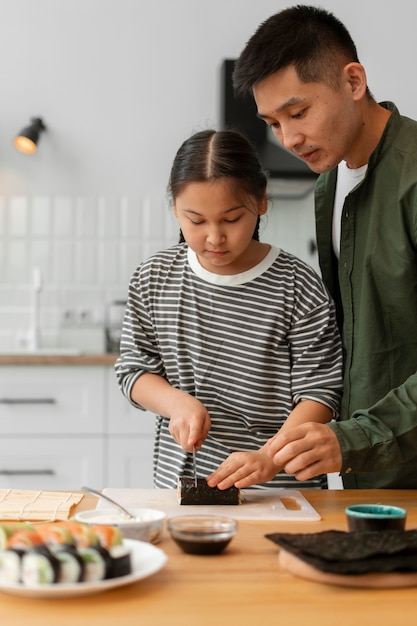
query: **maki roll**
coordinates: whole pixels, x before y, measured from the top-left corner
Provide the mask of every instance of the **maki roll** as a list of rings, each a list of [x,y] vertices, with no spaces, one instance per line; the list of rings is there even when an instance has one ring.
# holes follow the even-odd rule
[[[115,578],[128,575],[132,573],[132,567],[130,551],[126,546],[122,545],[117,545],[109,550],[110,558],[110,568],[108,574],[108,578]]]
[[[83,581],[94,582],[103,580],[109,577],[111,570],[111,558],[108,550],[100,546],[90,546],[92,547],[79,548],[78,552],[83,562]]]
[[[86,524],[75,522],[57,523],[35,525],[39,532],[21,525],[12,530],[8,529],[7,547],[0,551],[0,581],[10,583],[22,583],[27,586],[46,585],[57,583],[71,583],[94,582],[127,575],[131,573],[132,567],[130,551],[123,543],[122,533],[119,529],[104,525],[97,525],[95,529]]]
[[[240,493],[239,489],[233,486],[225,490],[221,490],[216,487],[209,487],[205,479],[201,478],[197,479],[197,486],[195,486],[195,482],[193,478],[184,477],[180,477],[178,481],[177,492],[177,498],[180,505],[236,505],[240,504]]]
[[[58,582],[59,574],[59,561],[46,546],[36,546],[22,555],[21,579],[24,584],[28,586],[51,584]]]
[[[23,550],[13,549],[7,549],[0,553],[0,580],[7,583],[17,583],[21,581],[21,561],[22,557],[25,552]]]
[[[59,573],[57,582],[62,583],[72,583],[81,582],[84,577],[84,561],[73,544],[62,544],[53,546],[51,550],[59,563]]]

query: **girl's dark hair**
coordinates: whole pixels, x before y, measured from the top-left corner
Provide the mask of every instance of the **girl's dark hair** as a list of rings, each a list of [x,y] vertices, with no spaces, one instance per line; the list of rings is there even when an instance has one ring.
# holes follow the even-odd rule
[[[246,45],[234,67],[233,82],[236,95],[251,93],[254,85],[270,75],[293,64],[300,80],[304,82],[323,82],[333,87],[337,87],[342,66],[350,62],[359,62],[356,46],[346,27],[330,12],[314,6],[296,5],[272,16],[262,23]]]
[[[187,184],[193,182],[208,182],[226,178],[233,193],[238,197],[243,194],[252,197],[257,201],[261,201],[266,194],[267,177],[262,167],[254,147],[244,134],[235,130],[204,130],[193,135],[182,144],[175,157],[170,175],[168,190],[173,202]],[[259,216],[253,238],[259,240]],[[185,240],[180,232],[180,242]]]

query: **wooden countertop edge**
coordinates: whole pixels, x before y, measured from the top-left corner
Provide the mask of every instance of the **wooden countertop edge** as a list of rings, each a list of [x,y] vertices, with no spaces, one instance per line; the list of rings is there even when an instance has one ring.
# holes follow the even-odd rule
[[[76,365],[80,366],[87,365],[97,366],[104,365],[113,366],[119,354],[104,353],[96,354],[62,355],[49,354],[51,355],[46,354],[6,354],[0,355],[0,365]]]

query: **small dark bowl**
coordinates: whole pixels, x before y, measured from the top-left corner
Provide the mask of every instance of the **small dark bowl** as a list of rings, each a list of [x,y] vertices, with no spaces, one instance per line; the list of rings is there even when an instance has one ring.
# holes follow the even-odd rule
[[[230,542],[237,531],[237,521],[231,518],[222,516],[202,515],[184,515],[170,518],[167,523],[167,527],[173,539],[184,552],[192,554],[207,555],[211,555],[220,554]]]
[[[370,530],[404,530],[406,521],[407,511],[402,508],[388,505],[372,504],[360,504],[350,506],[345,509],[349,531]]]

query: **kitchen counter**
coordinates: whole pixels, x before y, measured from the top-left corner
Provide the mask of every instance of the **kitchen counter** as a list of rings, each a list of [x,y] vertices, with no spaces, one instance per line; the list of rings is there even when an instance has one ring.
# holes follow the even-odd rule
[[[16,597],[0,593],[0,618],[3,624],[18,626],[73,626],[77,624],[136,626],[140,624],[156,626],[247,626],[257,624],[283,624],[289,626],[351,626],[355,624],[375,624],[387,626],[397,622],[413,623],[415,618],[416,588],[386,589],[360,589],[334,586],[304,580],[284,571],[278,564],[278,547],[264,537],[267,532],[316,532],[332,529],[347,530],[344,508],[351,503],[387,503],[404,507],[408,510],[407,529],[417,528],[417,490],[373,490],[319,491],[310,490],[301,492],[320,514],[322,519],[316,522],[239,521],[238,533],[224,553],[217,556],[199,556],[183,554],[166,533],[158,547],[167,553],[168,560],[164,568],[149,578],[102,594],[71,599],[42,600]],[[96,500],[91,496],[86,496],[78,508],[87,509]]]
[[[41,354],[20,353],[18,354],[0,354],[0,365],[56,365],[95,366],[108,365],[113,366],[119,354],[107,353],[75,354],[74,355],[64,354],[49,354],[46,352]]]

